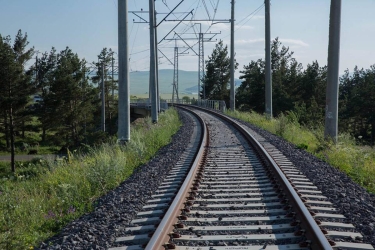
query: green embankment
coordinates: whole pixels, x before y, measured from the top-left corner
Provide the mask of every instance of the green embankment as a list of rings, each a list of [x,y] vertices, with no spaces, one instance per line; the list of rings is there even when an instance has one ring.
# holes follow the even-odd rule
[[[170,109],[160,115],[158,124],[153,124],[149,118],[132,126],[131,131],[131,141],[125,146],[120,146],[115,143],[106,144],[99,147],[87,149],[85,155],[74,152],[64,159],[53,162],[40,160],[24,164],[28,166],[19,167],[15,176],[1,177],[0,182],[0,249],[31,249],[40,242],[55,234],[70,221],[91,210],[96,199],[117,186],[132,174],[137,167],[145,163],[163,146],[169,143],[172,135],[176,133],[181,125],[176,110]]]
[[[340,134],[338,140],[337,144],[330,143],[324,140],[324,130],[322,127],[318,129],[312,130],[299,124],[296,117],[292,111],[285,115],[281,115],[277,118],[273,119],[268,119],[263,115],[258,114],[254,112],[230,112],[226,113],[231,116],[255,125],[281,137],[292,143],[297,147],[305,150],[344,172],[357,183],[365,188],[370,192],[375,193],[375,149],[370,147],[358,145],[353,137],[346,134]]]

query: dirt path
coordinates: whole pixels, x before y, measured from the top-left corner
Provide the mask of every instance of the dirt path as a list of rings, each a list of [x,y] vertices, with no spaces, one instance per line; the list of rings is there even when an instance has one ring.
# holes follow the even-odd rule
[[[40,158],[40,157],[44,158],[48,158],[57,159],[55,158],[60,157],[63,155],[52,154],[49,154],[45,155],[16,155],[15,158],[16,161],[27,161],[31,160],[35,158]],[[0,161],[11,161],[11,156],[9,155],[0,155]]]

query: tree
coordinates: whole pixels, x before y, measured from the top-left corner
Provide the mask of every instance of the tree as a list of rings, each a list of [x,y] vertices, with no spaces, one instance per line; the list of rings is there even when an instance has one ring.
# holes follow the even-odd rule
[[[58,136],[65,139],[65,146],[79,146],[79,145],[84,137],[84,131],[85,125],[93,120],[93,114],[95,110],[95,103],[97,99],[95,96],[99,93],[89,85],[86,76],[85,78],[86,68],[86,61],[82,60],[67,47],[57,55],[56,67],[51,76],[54,80],[52,82],[48,93],[45,100],[49,108],[47,111],[53,129],[57,131]]]
[[[47,52],[43,53],[41,58],[37,58],[35,66],[31,67],[31,70],[35,72],[34,84],[36,91],[40,93],[41,101],[37,103],[33,104],[34,113],[38,118],[41,123],[42,133],[42,143],[46,142],[46,131],[50,128],[53,123],[49,114],[53,112],[51,108],[51,103],[48,98],[50,93],[51,86],[53,85],[54,78],[53,74],[56,68],[57,64],[57,57],[55,48],[52,48],[48,54]]]
[[[6,143],[10,146],[11,156],[11,166],[12,172],[15,172],[15,162],[14,158],[15,154],[15,133],[24,116],[21,115],[27,104],[30,96],[33,92],[33,87],[31,83],[31,71],[25,71],[25,65],[32,57],[34,50],[33,48],[26,50],[28,43],[27,38],[27,34],[23,35],[19,29],[12,47],[10,36],[4,38],[0,36],[0,101],[1,111],[4,118],[5,135],[11,141]]]
[[[107,120],[110,121],[108,126],[109,130],[108,133],[112,134],[116,132],[113,127],[114,127],[115,122],[113,118],[117,115],[117,100],[114,96],[114,91],[117,90],[117,81],[112,78],[112,74],[113,53],[114,53],[111,49],[103,48],[98,57],[98,62],[93,62],[97,69],[96,75],[92,77],[92,82],[99,85],[97,88],[101,90],[102,68],[103,67],[104,74],[105,100],[106,124],[108,124]]]
[[[375,64],[370,67],[371,68],[366,70],[355,67],[352,75],[350,76],[348,69],[340,80],[339,98],[340,104],[339,116],[340,118],[339,127],[349,132],[357,138],[361,136],[361,140],[373,145],[375,140]]]
[[[294,105],[293,93],[295,93],[298,87],[299,81],[301,75],[302,65],[297,62],[292,56],[294,52],[290,52],[288,47],[282,46],[281,42],[277,38],[272,42],[271,51],[272,83],[273,95],[273,112],[276,116],[282,112],[293,109]],[[260,59],[259,60],[250,62],[249,65],[245,66],[240,77],[243,81],[239,88],[237,90],[237,104],[242,110],[251,109],[262,114],[264,112],[265,102],[265,64],[264,60]]]
[[[249,65],[245,65],[243,71],[240,71],[240,73],[244,74],[239,77],[243,81],[236,91],[236,105],[239,109],[243,111],[254,110],[255,112],[262,113],[264,112],[265,94],[265,64],[264,60],[260,59],[259,60],[250,62]]]
[[[326,93],[325,93],[327,81],[327,66],[320,67],[317,61],[312,62],[312,64],[308,64],[306,69],[302,74],[298,85],[295,93],[293,93],[295,101],[295,110],[298,114],[301,123],[307,125],[311,127],[315,127],[324,123],[325,106],[326,102],[325,99]]]
[[[200,94],[201,98],[204,98],[204,93],[206,99],[221,100],[225,100],[227,107],[229,104],[229,97],[230,89],[229,91],[230,69],[230,59],[228,55],[228,49],[226,45],[225,48],[221,39],[215,46],[214,50],[209,58],[206,62],[206,71],[203,80],[202,90],[200,90]],[[235,70],[238,66],[238,64],[235,60]]]

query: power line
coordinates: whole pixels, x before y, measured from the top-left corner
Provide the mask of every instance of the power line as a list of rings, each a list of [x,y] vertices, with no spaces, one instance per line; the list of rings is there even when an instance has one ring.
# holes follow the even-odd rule
[[[205,8],[207,14],[209,18],[210,20],[211,18],[211,17],[208,10],[205,0],[202,0],[202,2]]]
[[[263,6],[264,8],[264,4],[265,3],[261,4],[258,8],[248,15],[242,19],[238,22],[237,21],[237,25],[238,25],[252,15],[258,14],[256,13],[259,12],[262,8]]]
[[[137,28],[135,36],[133,40],[132,48],[130,54],[131,55],[132,55],[134,47],[135,41],[137,37],[139,26],[138,24],[137,27]]]
[[[241,28],[249,21],[260,11],[263,9],[264,5],[263,3],[261,6],[260,6],[255,10],[240,21],[237,23],[236,23],[237,25],[245,20],[246,20],[242,25],[235,29],[235,31],[239,30]],[[229,36],[231,36],[229,35],[231,34],[227,35],[221,38],[225,38]],[[251,18],[248,18],[249,17]]]

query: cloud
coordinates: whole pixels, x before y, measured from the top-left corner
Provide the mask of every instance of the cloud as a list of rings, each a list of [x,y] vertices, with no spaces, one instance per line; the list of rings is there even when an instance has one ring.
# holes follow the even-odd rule
[[[265,18],[264,15],[255,15],[251,17],[248,17],[252,19],[254,20],[263,19]]]
[[[284,44],[293,46],[294,47],[298,46],[303,47],[307,47],[310,45],[306,43],[301,40],[291,39],[284,39],[280,38],[279,40]]]
[[[240,26],[242,25],[235,25],[235,30],[239,29],[242,30],[253,30],[256,29],[252,26],[246,25]]]
[[[235,44],[242,45],[252,44],[259,43],[264,43],[265,39],[263,38],[259,38],[255,39],[251,39],[245,40],[246,39],[241,39],[234,41],[237,43]]]
[[[280,38],[279,40],[283,45],[295,48],[298,47],[309,47],[309,44],[308,44],[301,40],[297,39],[286,39]],[[263,38],[257,38],[253,39],[240,39],[236,40],[236,44],[240,46],[245,45],[256,44],[265,42],[265,39]]]
[[[213,25],[212,26],[210,29],[210,31],[214,32],[225,31],[230,30],[230,24],[228,23],[217,23]]]

